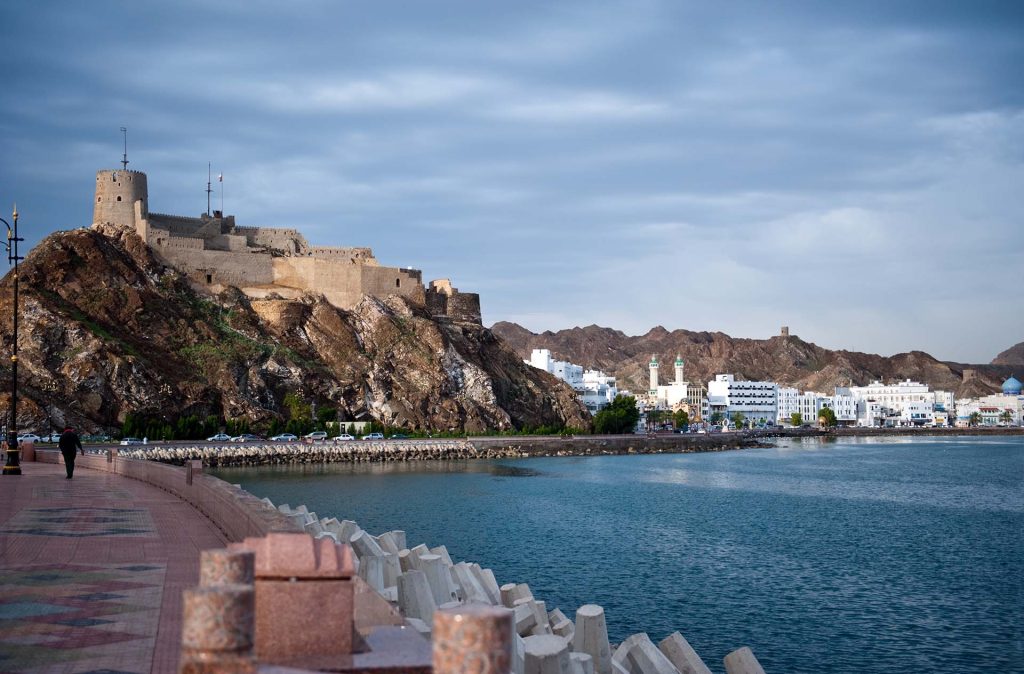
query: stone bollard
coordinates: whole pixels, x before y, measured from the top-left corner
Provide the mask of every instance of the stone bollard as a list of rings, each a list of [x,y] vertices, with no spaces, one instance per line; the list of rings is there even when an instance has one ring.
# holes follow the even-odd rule
[[[252,552],[222,549],[201,550],[200,563],[200,587],[207,587],[228,584],[252,585],[254,581],[255,556]]]
[[[728,654],[724,659],[724,664],[727,674],[765,674],[763,669],[749,647],[743,647]]]
[[[513,670],[514,644],[511,610],[502,608],[478,605],[469,605],[438,611],[434,614],[433,630],[433,674],[461,674],[468,672],[507,674]]]
[[[525,674],[569,674],[571,663],[568,646],[563,638],[552,635],[537,635],[524,638],[525,651],[524,670]]]
[[[573,647],[574,651],[591,655],[596,674],[611,674],[611,653],[604,610],[601,606],[590,604],[579,607],[576,613],[576,621]]]
[[[255,604],[253,585],[224,584],[210,587],[201,587],[185,590],[183,598],[182,649],[181,664],[179,670],[182,674],[242,673],[255,672],[256,668],[253,657]]]
[[[286,663],[302,657],[330,657],[351,654],[353,649],[354,590],[353,585],[354,565],[351,547],[324,538],[315,540],[305,533],[272,533],[263,538],[248,538],[241,543],[230,544],[229,549],[255,552],[255,653],[261,663]]]
[[[710,670],[682,635],[677,631],[667,637],[659,643],[658,648],[682,674],[711,674]]]

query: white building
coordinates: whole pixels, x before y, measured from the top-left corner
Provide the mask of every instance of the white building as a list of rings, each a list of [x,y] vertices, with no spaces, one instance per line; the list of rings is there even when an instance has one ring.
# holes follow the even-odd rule
[[[954,405],[952,393],[943,391],[930,391],[927,385],[909,379],[893,384],[885,384],[875,381],[866,386],[851,386],[848,391],[857,399],[857,425],[868,426],[889,424],[918,425],[922,423],[935,424],[935,411],[951,413]],[[870,413],[869,404],[878,404],[878,414]],[[930,415],[925,415],[924,408],[930,411]],[[930,421],[922,422],[921,420],[930,417]]]
[[[992,426],[1003,425],[1024,426],[1024,399],[1021,382],[1012,376],[1002,384],[1002,393],[971,399],[963,399],[956,401],[956,426],[967,426],[971,424],[971,418],[973,414],[978,414],[980,425]]]
[[[650,379],[647,404],[655,409],[668,410],[687,409],[691,419],[706,419],[708,414],[707,399],[702,387],[685,381],[684,374],[685,364],[681,356],[677,354],[674,364],[674,380],[666,385],[661,385],[659,381],[659,365],[656,356],[652,356],[649,365]]]
[[[586,370],[582,376],[583,388],[580,398],[591,414],[595,414],[600,410],[609,405],[619,393],[616,383],[616,378],[597,370]]]
[[[550,373],[569,384],[578,393],[584,391],[583,380],[584,371],[583,367],[566,361],[559,361],[552,358],[550,350],[546,349],[533,349],[530,360],[524,362],[536,368]]]
[[[854,425],[857,420],[857,411],[858,407],[856,398],[852,393],[849,388],[840,387],[836,387],[834,391],[834,395],[831,399],[831,406],[836,417],[837,423],[843,426]]]
[[[738,412],[749,421],[759,422],[763,421],[772,422],[778,418],[777,391],[777,384],[773,382],[759,381],[736,381],[733,375],[721,374],[708,383],[708,398],[710,413],[720,412],[728,419]]]

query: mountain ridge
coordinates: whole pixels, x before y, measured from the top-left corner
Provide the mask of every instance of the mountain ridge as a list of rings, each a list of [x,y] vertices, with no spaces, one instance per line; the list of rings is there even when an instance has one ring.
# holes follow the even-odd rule
[[[717,374],[730,373],[744,379],[774,381],[803,390],[831,391],[835,386],[864,385],[873,380],[892,381],[910,378],[927,384],[936,389],[951,390],[959,397],[979,396],[998,391],[1002,381],[1013,373],[1012,363],[997,362],[1001,356],[1010,359],[1024,353],[1024,342],[1012,347],[988,364],[966,364],[941,361],[920,350],[885,356],[845,350],[831,350],[803,340],[795,335],[779,335],[764,339],[732,337],[722,332],[668,330],[659,324],[641,335],[629,336],[620,330],[595,325],[535,333],[516,323],[500,321],[491,326],[492,331],[504,339],[522,358],[528,359],[533,348],[548,348],[556,359],[565,360],[616,376],[620,388],[646,392],[648,384],[648,363],[651,355],[657,355],[661,363],[671,363],[677,354],[682,355],[686,364],[684,374],[687,380],[705,384]],[[661,384],[668,383],[674,374],[670,370],[661,374]]]

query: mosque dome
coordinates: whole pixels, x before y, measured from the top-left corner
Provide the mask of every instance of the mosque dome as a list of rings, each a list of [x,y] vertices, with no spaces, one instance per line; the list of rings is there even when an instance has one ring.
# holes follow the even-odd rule
[[[1002,390],[1004,394],[1011,395],[1020,395],[1022,390],[1022,383],[1014,377],[1012,376],[1002,384]]]

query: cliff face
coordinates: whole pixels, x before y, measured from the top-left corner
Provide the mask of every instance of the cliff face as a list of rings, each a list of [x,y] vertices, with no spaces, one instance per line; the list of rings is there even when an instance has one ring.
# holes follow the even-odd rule
[[[910,378],[928,384],[935,389],[954,391],[958,397],[983,395],[997,391],[1013,368],[995,361],[990,365],[972,365],[942,362],[923,352],[915,351],[887,357],[856,352],[828,350],[793,336],[779,336],[764,340],[734,338],[719,332],[669,331],[659,326],[640,336],[628,336],[619,331],[594,325],[538,334],[513,323],[498,322],[491,329],[526,359],[534,348],[549,348],[554,357],[604,371],[617,377],[619,387],[646,392],[649,375],[648,364],[652,353],[659,357],[662,384],[668,383],[673,377],[673,361],[678,353],[686,362],[684,374],[687,380],[705,384],[717,374],[730,373],[742,379],[775,381],[787,386],[830,393],[836,386],[863,385],[873,380],[892,381]],[[970,371],[965,382],[964,370]]]
[[[411,429],[478,431],[542,425],[589,427],[590,417],[566,385],[526,365],[489,330],[472,323],[431,319],[423,309],[400,297],[365,298],[350,311],[339,310],[317,295],[298,300],[252,300],[233,290],[212,299],[195,293],[181,274],[160,264],[132,230],[108,227],[57,233],[38,244],[21,266],[19,429],[41,429],[70,422],[88,430],[115,428],[129,413],[167,419],[196,413],[268,422],[278,414],[287,392],[339,410],[344,420],[374,419]],[[0,283],[0,336],[10,354],[12,295],[10,274]],[[0,371],[0,386],[10,378],[10,369]],[[5,406],[10,392],[2,393],[0,404]]]

